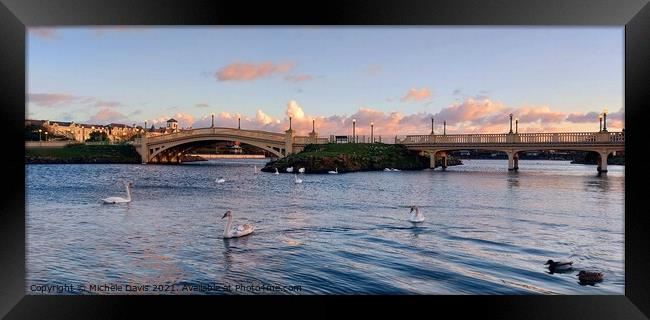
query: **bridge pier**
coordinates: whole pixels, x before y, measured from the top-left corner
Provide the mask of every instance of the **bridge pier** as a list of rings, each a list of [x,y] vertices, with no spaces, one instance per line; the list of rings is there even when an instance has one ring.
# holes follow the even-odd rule
[[[436,157],[435,152],[429,152],[430,159],[430,163],[429,168],[434,169],[436,168]]]
[[[609,153],[608,151],[602,152],[601,150],[599,153],[599,157],[597,163],[597,171],[600,172],[606,172],[608,171],[607,166],[607,161]]]
[[[518,163],[519,157],[517,152],[513,151],[506,151],[508,158],[508,170],[511,171],[518,171]]]

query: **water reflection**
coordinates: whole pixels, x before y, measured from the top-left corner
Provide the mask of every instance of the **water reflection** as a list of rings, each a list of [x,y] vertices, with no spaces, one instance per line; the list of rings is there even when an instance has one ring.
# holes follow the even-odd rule
[[[584,190],[588,192],[610,192],[610,180],[605,173],[604,175],[599,174],[598,176],[594,177],[586,177],[584,180]]]
[[[518,172],[509,172],[507,180],[509,189],[510,188],[518,188],[520,185],[520,181]]]

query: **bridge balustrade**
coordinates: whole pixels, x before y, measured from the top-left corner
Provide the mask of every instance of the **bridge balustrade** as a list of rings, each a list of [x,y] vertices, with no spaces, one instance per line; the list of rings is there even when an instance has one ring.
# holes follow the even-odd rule
[[[441,135],[409,135],[402,139],[396,139],[396,143],[407,144],[488,144],[515,143],[536,144],[545,143],[594,143],[625,142],[624,132],[569,132],[567,133],[532,133],[510,134],[463,134]]]
[[[282,133],[276,133],[254,130],[245,130],[230,128],[216,128],[206,128],[186,130],[175,133],[156,136],[148,137],[148,143],[154,143],[171,139],[183,138],[201,135],[217,134],[238,136],[257,139],[266,139],[283,140],[285,135]]]

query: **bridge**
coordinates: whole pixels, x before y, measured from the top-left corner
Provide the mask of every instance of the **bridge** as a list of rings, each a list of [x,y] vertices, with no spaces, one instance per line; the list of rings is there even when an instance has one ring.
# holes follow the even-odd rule
[[[257,130],[244,130],[235,128],[211,127],[180,131],[176,133],[153,136],[146,135],[140,138],[136,138],[134,144],[144,163],[179,163],[184,155],[193,148],[219,141],[232,141],[255,146],[271,153],[280,158],[292,153],[299,152],[308,144],[327,143],[330,139],[318,138],[315,132],[310,133],[309,136],[295,136],[292,129],[286,130],[284,134]]]
[[[536,133],[479,134],[433,135],[413,135],[407,136],[402,139],[396,139],[396,143],[403,144],[409,149],[429,154],[431,163],[431,168],[435,168],[438,156],[442,158],[442,168],[446,167],[448,152],[458,150],[483,150],[498,151],[506,153],[508,157],[508,170],[518,170],[519,152],[528,151],[560,150],[583,151],[591,151],[599,154],[597,166],[598,172],[607,172],[607,157],[612,153],[618,151],[624,151],[625,137],[624,132],[612,132],[602,131],[599,132]]]
[[[481,134],[440,134],[396,136],[392,142],[403,145],[410,149],[430,156],[430,168],[436,168],[437,158],[441,159],[442,167],[446,168],[448,153],[457,150],[486,150],[503,152],[508,155],[508,170],[518,170],[519,152],[527,151],[564,150],[597,152],[599,156],[597,168],[598,172],[607,172],[607,157],[613,152],[624,151],[625,137],[624,132],[608,132],[604,130],[600,132],[531,133]],[[144,163],[179,163],[184,155],[194,148],[217,141],[229,141],[242,143],[258,147],[271,153],[280,158],[300,151],[309,144],[336,143],[335,136],[320,139],[314,130],[307,136],[296,136],[291,127],[283,133],[278,133],[255,130],[244,130],[235,128],[209,127],[182,131],[177,133],[137,138],[134,144]],[[351,141],[360,141],[356,135]],[[377,141],[373,136],[372,141]],[[366,141],[365,136],[362,141]]]

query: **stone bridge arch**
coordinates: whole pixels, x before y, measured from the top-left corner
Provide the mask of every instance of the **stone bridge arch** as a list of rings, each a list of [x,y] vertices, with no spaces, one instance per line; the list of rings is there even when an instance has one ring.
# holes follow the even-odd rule
[[[291,144],[287,144],[287,140],[285,134],[280,134],[276,133],[252,130],[245,130],[225,128],[202,128],[166,135],[142,138],[136,141],[137,149],[142,158],[142,162],[170,163],[179,162],[181,156],[198,144],[205,142],[210,142],[225,141],[236,142],[257,147],[261,149],[269,152],[278,157],[284,157],[287,153],[287,146],[291,147]]]

